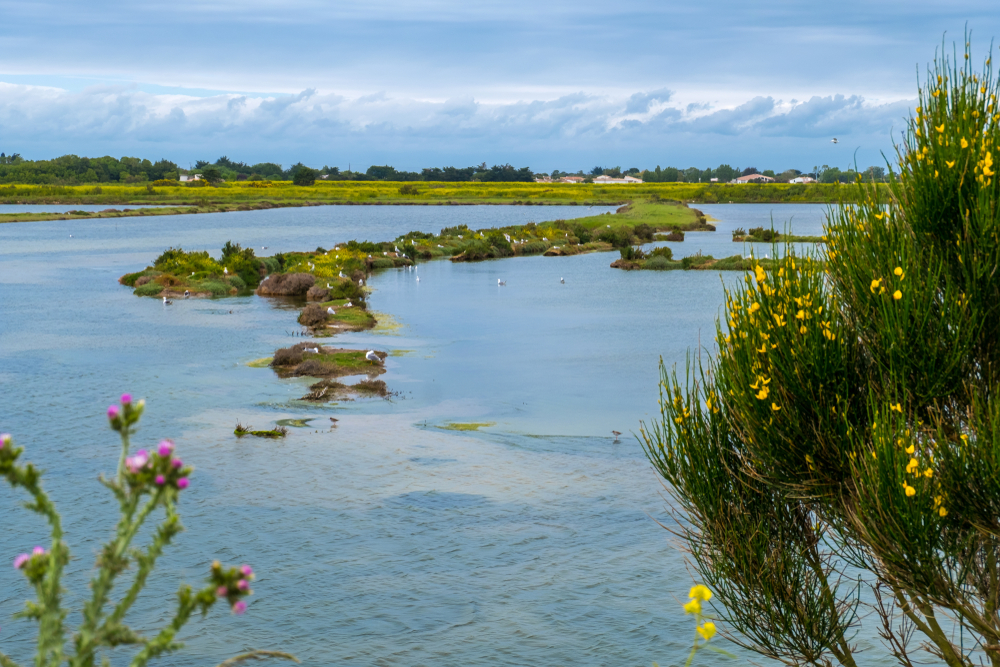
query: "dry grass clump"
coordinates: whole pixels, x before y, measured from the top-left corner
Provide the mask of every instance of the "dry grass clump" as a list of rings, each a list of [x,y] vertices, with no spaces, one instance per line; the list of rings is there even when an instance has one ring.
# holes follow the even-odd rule
[[[305,326],[313,328],[323,325],[328,321],[328,314],[327,310],[317,303],[313,303],[306,306],[298,318],[299,323]]]
[[[306,296],[309,301],[327,301],[330,293],[330,290],[319,285],[313,285],[307,292]]]
[[[315,277],[305,273],[276,274],[263,281],[256,290],[257,294],[263,296],[301,296],[306,295],[315,282]]]
[[[303,355],[302,350],[297,347],[283,348],[276,351],[273,359],[271,363],[272,367],[289,366],[295,366],[303,361]]]

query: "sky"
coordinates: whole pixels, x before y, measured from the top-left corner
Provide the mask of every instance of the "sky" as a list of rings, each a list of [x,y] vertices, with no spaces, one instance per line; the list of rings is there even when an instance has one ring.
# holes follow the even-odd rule
[[[975,56],[983,59],[1000,31],[1000,15],[993,0],[843,0],[839,2],[724,0],[601,0],[333,0],[187,0],[159,1],[0,0],[0,151],[43,160],[64,154],[130,156],[176,161],[181,167],[226,155],[233,160],[361,169],[384,163],[409,171],[434,166],[508,163],[540,172],[590,170],[593,166],[706,168],[720,165],[810,171],[815,166],[886,165],[915,102],[919,75],[944,44],[961,46],[968,28]]]

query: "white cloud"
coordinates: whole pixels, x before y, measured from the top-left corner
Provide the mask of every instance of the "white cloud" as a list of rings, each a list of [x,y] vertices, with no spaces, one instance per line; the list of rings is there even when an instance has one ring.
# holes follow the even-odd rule
[[[80,155],[127,154],[153,158],[164,156],[184,164],[195,159],[211,159],[225,153],[234,159],[321,164],[393,163],[397,168],[416,169],[433,165],[488,161],[528,164],[540,169],[555,160],[579,160],[578,168],[590,162],[628,162],[630,166],[751,161],[782,168],[787,161],[815,159],[814,143],[837,135],[848,146],[860,146],[873,155],[891,148],[890,129],[901,127],[911,101],[871,105],[858,95],[815,96],[804,102],[784,103],[762,95],[724,108],[705,102],[673,103],[674,93],[664,88],[621,96],[574,93],[552,99],[483,104],[470,96],[430,101],[378,92],[354,98],[308,88],[294,95],[266,96],[223,94],[204,97],[146,93],[133,88],[101,86],[75,91],[0,83],[0,149],[42,159],[73,151]],[[801,151],[794,146],[808,139]]]

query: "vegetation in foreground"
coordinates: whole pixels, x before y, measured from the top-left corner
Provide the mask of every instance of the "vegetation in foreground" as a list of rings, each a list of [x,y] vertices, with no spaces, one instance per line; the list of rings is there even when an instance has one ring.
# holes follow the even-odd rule
[[[902,666],[933,659],[954,667],[1000,663],[1000,309],[1000,278],[995,269],[1000,250],[1000,187],[995,172],[1000,133],[996,83],[988,59],[981,75],[972,70],[968,43],[963,64],[941,57],[930,70],[899,155],[900,172],[890,191],[858,183],[854,206],[843,206],[830,218],[825,265],[788,255],[770,267],[755,265],[743,286],[727,293],[725,320],[717,325],[718,356],[690,366],[686,374],[662,372],[662,420],[641,430],[646,452],[672,493],[678,533],[685,539],[700,577],[714,590],[727,637],[750,650],[788,665],[857,664],[856,629],[864,617],[876,621],[887,652]],[[866,573],[861,577],[846,574],[848,566]]]
[[[141,449],[131,454],[130,440],[144,411],[144,403],[126,394],[106,411],[110,426],[121,437],[121,449],[116,476],[100,479],[118,502],[121,516],[111,539],[102,546],[90,584],[90,597],[80,611],[80,626],[71,634],[65,622],[70,611],[64,607],[63,575],[72,553],[63,538],[62,518],[42,485],[42,473],[31,464],[18,464],[24,449],[15,445],[10,434],[0,434],[0,473],[14,489],[24,490],[32,499],[24,506],[49,522],[51,539],[49,549],[39,546],[16,557],[13,564],[34,590],[37,599],[27,602],[19,616],[38,622],[38,642],[33,664],[40,667],[57,667],[65,663],[73,667],[107,664],[112,651],[126,645],[139,648],[129,664],[138,667],[183,648],[177,636],[195,612],[204,615],[218,602],[224,600],[235,615],[245,613],[254,573],[249,565],[225,568],[217,560],[212,564],[205,586],[197,590],[183,584],[177,594],[176,608],[170,621],[150,638],[126,624],[126,616],[142,592],[163,551],[183,529],[176,509],[180,496],[188,487],[192,468],[177,458],[174,444],[166,439],[150,451]],[[132,546],[147,520],[162,510],[163,518],[144,547]],[[272,651],[252,651],[229,660],[226,664],[270,657],[297,660],[289,654]],[[135,567],[130,583],[116,602],[112,593],[130,567]],[[2,667],[18,667],[19,662],[0,652]]]

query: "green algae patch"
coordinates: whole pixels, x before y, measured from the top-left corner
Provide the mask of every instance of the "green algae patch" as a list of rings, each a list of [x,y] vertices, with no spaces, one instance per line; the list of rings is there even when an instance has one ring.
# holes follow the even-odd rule
[[[457,431],[477,431],[480,429],[495,426],[495,422],[468,422],[464,423],[458,422],[450,422],[437,426],[438,429]]]
[[[299,428],[306,428],[309,426],[309,422],[315,420],[315,418],[288,418],[275,421],[277,425],[281,426]]]
[[[397,349],[389,351],[389,356],[395,357],[399,357],[414,356],[416,350],[402,349]]]
[[[392,316],[388,314],[379,312],[374,314],[374,319],[376,320],[376,324],[372,332],[374,334],[380,335],[399,336],[401,331],[405,327]],[[393,353],[389,353],[393,356],[403,356]]]
[[[273,359],[272,357],[266,357],[262,358],[253,360],[246,363],[247,366],[253,368],[264,368],[269,367]]]

